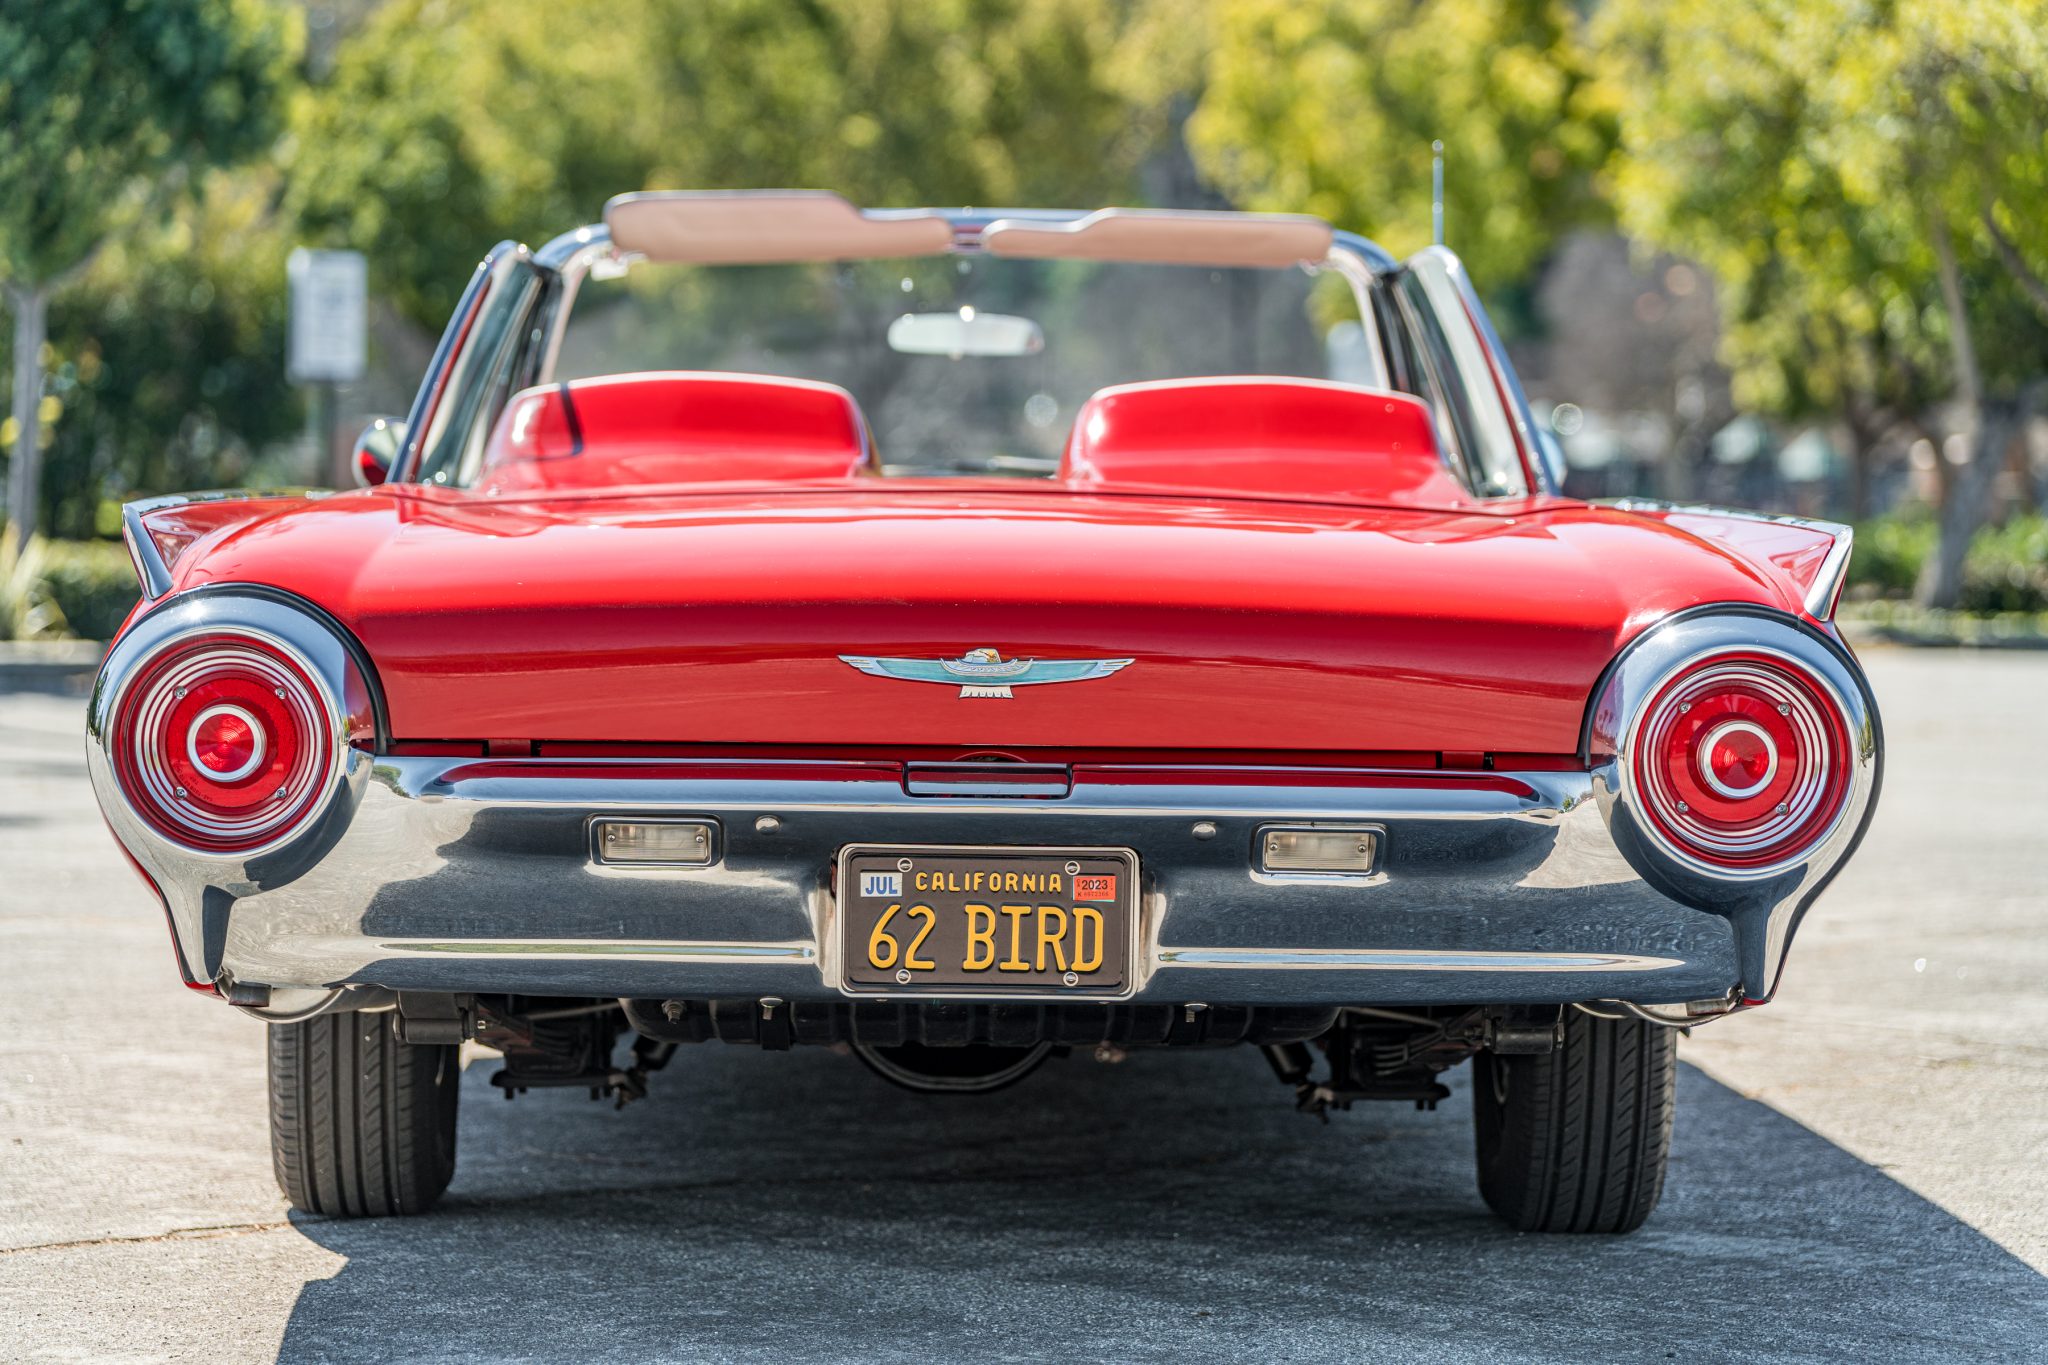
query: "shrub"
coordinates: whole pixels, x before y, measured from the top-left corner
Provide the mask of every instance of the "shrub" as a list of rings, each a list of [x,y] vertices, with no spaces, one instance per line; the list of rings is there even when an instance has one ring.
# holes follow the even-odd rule
[[[35,540],[13,561],[0,584],[0,638],[55,638],[67,635],[100,641],[111,637],[140,596],[135,575],[124,545],[117,541],[66,542]]]
[[[1855,528],[1854,549],[1847,580],[1850,587],[1865,586],[1876,596],[1907,596],[1913,591],[1923,560],[1933,551],[1938,535],[1937,524],[1925,514],[1915,516],[1889,517],[1863,523]]]
[[[1959,609],[1971,613],[2035,612],[2048,611],[2048,519],[2038,515],[2012,518],[2004,526],[1982,530],[1973,541],[1964,568],[1964,578],[1958,601]]]
[[[124,544],[118,541],[50,542],[42,577],[46,594],[61,611],[71,634],[82,639],[109,640],[140,597],[135,571]]]

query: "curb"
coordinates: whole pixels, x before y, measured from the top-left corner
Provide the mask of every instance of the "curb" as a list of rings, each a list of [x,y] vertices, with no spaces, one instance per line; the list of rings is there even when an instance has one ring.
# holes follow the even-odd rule
[[[87,689],[106,652],[106,643],[94,641],[60,640],[56,641],[0,641],[0,690],[53,690],[81,693]]]

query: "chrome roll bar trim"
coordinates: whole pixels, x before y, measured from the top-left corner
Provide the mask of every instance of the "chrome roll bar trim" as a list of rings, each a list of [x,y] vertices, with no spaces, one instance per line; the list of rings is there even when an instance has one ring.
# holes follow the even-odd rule
[[[1708,607],[1686,612],[1649,629],[1622,652],[1597,690],[1587,718],[1586,749],[1600,806],[1623,852],[1658,889],[1680,901],[1705,908],[1735,905],[1734,915],[1762,913],[1761,956],[1744,958],[1744,984],[1750,1000],[1766,1001],[1775,988],[1796,924],[1860,839],[1871,815],[1882,772],[1881,721],[1870,689],[1844,651],[1793,617],[1755,607]],[[1704,662],[1731,652],[1778,659],[1811,678],[1826,701],[1837,707],[1849,737],[1849,784],[1842,806],[1824,833],[1793,855],[1761,868],[1730,868],[1713,864],[1671,843],[1641,811],[1643,803],[1633,784],[1633,754],[1648,705],[1669,681]]]
[[[320,840],[338,811],[352,812],[370,778],[371,755],[356,744],[378,734],[376,698],[372,687],[346,642],[312,613],[295,609],[277,596],[206,590],[182,596],[141,617],[119,638],[103,663],[87,706],[87,773],[110,827],[166,898],[179,951],[187,964],[199,969],[207,963],[203,921],[205,892],[211,887],[235,896],[273,883]],[[313,684],[334,757],[304,815],[282,835],[250,850],[225,852],[192,847],[161,833],[132,803],[117,778],[113,750],[118,740],[114,721],[129,688],[156,658],[196,637],[226,632],[252,637],[284,654]]]

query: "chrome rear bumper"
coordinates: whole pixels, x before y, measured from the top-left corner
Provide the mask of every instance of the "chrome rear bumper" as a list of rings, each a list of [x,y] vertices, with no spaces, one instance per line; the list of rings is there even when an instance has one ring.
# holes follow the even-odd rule
[[[1129,846],[1140,857],[1142,928],[1131,998],[1153,1002],[1314,1003],[1695,999],[1725,994],[1741,976],[1729,920],[1661,897],[1636,876],[1608,836],[1588,774],[1079,767],[1064,801],[909,796],[896,764],[869,763],[375,759],[341,827],[228,878],[209,862],[149,849],[188,963],[207,975],[284,988],[369,984],[393,989],[688,998],[841,998],[834,941],[836,851],[848,843]],[[1268,822],[1369,822],[1385,830],[1381,865],[1370,877],[1282,879],[1253,870],[1254,832]],[[590,818],[625,815],[698,816],[719,825],[719,860],[707,868],[602,866],[591,858]]]
[[[1778,619],[1729,612],[1674,618],[1633,643],[1610,671],[1589,711],[1589,750],[1621,754],[1617,725],[1676,663],[1736,639],[1795,654],[1841,695],[1857,740],[1851,800],[1831,833],[1800,863],[1737,879],[1707,877],[1668,858],[1638,828],[1612,759],[1579,773],[1081,764],[1063,796],[968,796],[915,791],[898,762],[864,761],[400,757],[349,746],[319,818],[281,844],[243,856],[197,852],[158,835],[123,798],[109,762],[111,716],[140,659],[178,633],[222,627],[264,633],[299,652],[338,700],[337,737],[385,737],[365,659],[311,613],[247,589],[188,594],[141,618],[112,650],[89,709],[88,767],[110,826],[163,896],[188,980],[278,987],[298,999],[342,987],[674,999],[844,1000],[836,957],[834,861],[847,844],[1078,846],[1134,849],[1141,863],[1138,948],[1125,1000],[1244,1004],[1543,1003],[1612,998],[1652,1004],[1771,993],[1797,921],[1860,837],[1876,787],[1880,744],[1868,689],[1840,649]],[[1370,824],[1382,831],[1380,862],[1370,876],[1289,878],[1258,873],[1252,851],[1262,825],[1319,821]],[[593,859],[589,822],[601,816],[695,817],[717,825],[717,861],[703,868],[605,866]]]

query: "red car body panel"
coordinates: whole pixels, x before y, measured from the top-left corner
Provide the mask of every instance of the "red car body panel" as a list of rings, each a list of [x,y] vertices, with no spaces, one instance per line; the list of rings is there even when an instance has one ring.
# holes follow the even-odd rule
[[[178,586],[255,582],[298,594],[337,616],[375,658],[396,739],[738,745],[1574,753],[1594,682],[1622,644],[1654,620],[1704,602],[1741,602],[1799,611],[1801,554],[1826,550],[1827,533],[1788,528],[1764,555],[1672,520],[1553,498],[1446,508],[1090,492],[1055,482],[855,479],[505,498],[404,484],[315,499],[186,505],[145,517],[159,547],[184,549],[173,569]],[[1014,657],[1135,659],[1118,674],[1059,689],[1020,688],[1010,701],[959,698],[950,688],[859,674],[839,654],[954,657],[982,645]]]

